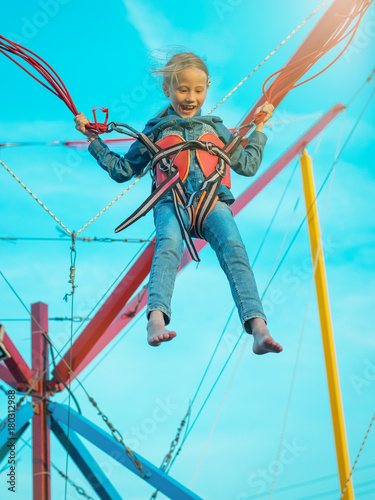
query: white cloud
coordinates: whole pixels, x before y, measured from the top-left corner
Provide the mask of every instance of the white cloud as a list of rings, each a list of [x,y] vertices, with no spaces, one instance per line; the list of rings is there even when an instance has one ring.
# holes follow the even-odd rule
[[[164,33],[168,33],[168,38],[176,38],[176,31],[168,19],[159,11],[153,8],[149,5],[147,8],[140,2],[132,0],[123,0],[128,13],[128,20],[137,30],[141,38],[145,45],[149,50],[153,50],[165,45],[165,38]]]
[[[189,32],[180,25],[176,26],[165,16],[161,9],[157,9],[153,4],[134,0],[123,0],[127,11],[128,20],[138,32],[144,44],[150,51],[159,50],[184,48],[188,50],[196,51],[199,55],[208,56],[211,63],[220,63],[220,65],[228,61],[233,57],[232,42],[222,34],[220,37],[216,21],[206,25],[204,30],[193,32]]]

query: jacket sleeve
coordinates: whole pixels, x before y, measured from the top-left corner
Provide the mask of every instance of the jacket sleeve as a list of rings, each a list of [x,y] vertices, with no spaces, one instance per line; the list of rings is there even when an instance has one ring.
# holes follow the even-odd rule
[[[262,132],[254,131],[249,138],[246,147],[244,148],[240,145],[236,150],[232,156],[230,166],[234,171],[240,175],[247,176],[254,176],[259,168],[261,164],[263,156],[263,151],[267,141],[267,136]],[[221,124],[220,131],[219,131],[222,136],[222,140],[226,143],[230,141],[233,137],[233,136],[225,126]]]
[[[230,167],[237,173],[244,176],[254,176],[258,170],[261,164],[263,156],[263,152],[267,139],[266,135],[262,132],[254,131],[250,136],[247,144],[244,148],[240,145],[234,153],[231,159]]]
[[[128,181],[134,176],[140,175],[150,161],[151,157],[147,149],[142,143],[137,140],[132,144],[127,153],[123,156],[111,151],[105,143],[99,138],[91,142],[88,149],[90,153],[97,161],[100,166],[109,174],[111,178],[120,183]],[[151,141],[155,141],[155,126],[158,119],[152,119],[147,123],[143,132],[149,137]]]

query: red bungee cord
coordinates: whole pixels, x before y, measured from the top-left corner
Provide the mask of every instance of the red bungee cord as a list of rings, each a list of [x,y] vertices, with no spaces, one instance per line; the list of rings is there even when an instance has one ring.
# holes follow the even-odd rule
[[[75,116],[79,114],[75,105],[69,93],[62,80],[49,64],[30,50],[0,35],[0,52],[6,56],[47,89],[63,101]],[[86,124],[86,130],[100,134],[108,132],[108,108],[100,108],[106,115],[104,123],[98,123],[95,109],[93,109],[94,119],[94,123]],[[9,55],[9,53],[28,63],[31,67],[39,73],[46,83],[42,81],[14,58]]]
[[[373,0],[358,0],[347,15],[339,16],[344,18],[342,22],[337,28],[328,41],[326,41],[320,49],[314,51],[295,61],[285,65],[284,67],[271,75],[265,80],[262,89],[265,100],[276,106],[285,95],[291,90],[319,76],[337,61],[345,51],[351,42],[357,31],[360,23],[363,17]],[[332,62],[319,72],[299,83],[294,82],[282,86],[282,83],[291,79],[291,75],[296,74],[303,75],[322,57],[341,42],[350,35],[350,37],[344,48]],[[265,112],[260,112],[254,116],[254,123],[258,123],[262,121],[265,116]],[[273,79],[274,80],[267,89],[265,88],[268,82]],[[354,26],[350,27],[353,21],[355,21]],[[277,91],[276,89],[281,87],[281,89]]]

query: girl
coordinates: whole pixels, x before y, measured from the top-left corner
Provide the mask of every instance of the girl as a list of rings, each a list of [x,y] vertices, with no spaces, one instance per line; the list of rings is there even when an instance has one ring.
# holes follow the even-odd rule
[[[201,112],[210,84],[209,72],[203,60],[194,54],[186,52],[175,54],[161,70],[154,71],[163,77],[162,90],[171,103],[164,111],[147,123],[143,132],[154,143],[165,137],[188,141],[196,140],[208,133],[216,144],[227,144],[233,137],[220,118],[213,116],[202,116]],[[204,220],[202,232],[204,238],[216,252],[221,266],[227,276],[243,328],[254,337],[253,353],[281,352],[282,348],[270,335],[266,325],[266,318],[259,297],[255,281],[244,246],[235,223],[230,206],[234,201],[227,174],[220,185],[217,195],[218,199]],[[156,346],[175,337],[176,333],[165,328],[169,324],[171,316],[170,304],[176,276],[183,250],[183,237],[170,191],[154,208],[154,218],[156,230],[156,244],[149,282],[149,293],[147,311],[148,344]],[[123,157],[109,150],[96,134],[91,133],[84,128],[88,120],[81,112],[75,119],[77,129],[85,135],[90,143],[89,150],[102,168],[117,182],[124,182],[141,173],[150,161],[150,156],[145,146],[138,139]],[[252,134],[245,148],[239,146],[230,158],[230,167],[240,175],[253,176],[260,166],[266,138],[262,131],[264,123],[271,117],[274,107],[266,102],[258,111],[265,111],[265,117]],[[183,184],[187,197],[195,193],[192,205],[196,211],[202,193],[200,189],[207,176],[204,162],[197,151],[191,149],[185,162]],[[186,211],[178,206],[185,227],[189,228],[189,220]],[[190,231],[192,238],[197,236],[194,227]]]

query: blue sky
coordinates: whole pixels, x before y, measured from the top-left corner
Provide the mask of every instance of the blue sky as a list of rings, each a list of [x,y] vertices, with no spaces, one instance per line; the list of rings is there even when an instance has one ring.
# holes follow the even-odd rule
[[[200,460],[244,343],[242,339],[171,471],[174,478],[191,488],[205,500],[268,499],[294,369],[297,365],[273,496],[274,500],[338,499],[338,480],[322,344],[314,287],[307,229],[304,225],[264,298],[271,334],[285,347],[282,355],[255,357],[247,344],[205,454]],[[184,47],[206,58],[212,83],[203,112],[207,112],[291,32],[320,3],[298,1],[255,3],[244,0],[203,1],[197,6],[146,0],[114,0],[108,4],[94,0],[89,4],[72,0],[19,1],[17,10],[9,5],[2,6],[0,34],[15,39],[45,59],[60,74],[78,109],[91,117],[91,106],[109,106],[111,120],[124,121],[138,129],[167,103],[148,73],[157,57],[176,47]],[[159,465],[192,398],[233,305],[226,280],[211,249],[205,247],[198,270],[192,263],[178,276],[173,302],[173,324],[178,338],[154,350],[145,341],[145,316],[117,337],[82,374],[80,379],[135,451]],[[355,458],[374,411],[375,368],[373,320],[374,294],[374,168],[375,104],[372,99],[318,201],[327,276],[351,463]],[[126,187],[113,182],[98,166],[89,153],[56,146],[0,148],[0,158],[70,230],[78,230]],[[4,57],[0,58],[1,82],[0,142],[78,140],[82,137],[74,128],[73,116],[61,101],[40,86]],[[279,254],[284,252],[305,214],[299,167],[293,162],[236,218],[252,262],[290,177],[290,184],[253,270],[262,294]],[[70,316],[70,305],[62,300],[69,291],[70,242],[66,241],[1,241],[1,270],[27,306],[38,301],[48,302],[50,318]],[[371,6],[349,51],[323,75],[291,92],[275,112],[273,121],[288,120],[327,111],[335,102],[348,102],[374,68],[375,14]],[[77,243],[75,315],[85,316],[138,251],[140,243]],[[2,167],[1,171],[1,237],[59,237],[55,223]],[[216,111],[228,127],[234,126],[260,95],[263,81],[288,59],[319,18],[319,13]],[[307,149],[314,158],[315,184],[319,189],[334,161],[338,142],[342,145],[374,88],[369,82],[346,110],[345,120],[340,116]],[[26,360],[30,363],[30,322],[9,320],[27,318],[27,313],[0,275],[0,319]],[[149,178],[145,178],[81,234],[87,237],[114,237],[113,230],[149,192]],[[289,122],[266,129],[268,140],[259,176],[318,118]],[[148,498],[153,490],[88,444],[90,450],[124,499],[137,500]],[[366,500],[374,497],[375,435],[372,429],[353,475],[356,497]],[[232,317],[207,378],[193,408],[193,419],[242,330],[236,312]],[[19,452],[17,498],[31,499],[31,451],[27,446]],[[120,237],[148,238],[154,229],[151,213]],[[50,321],[50,336],[59,350],[69,338],[69,323]],[[103,425],[80,388],[72,384],[84,414],[99,426]],[[95,494],[70,460],[68,476],[94,498]],[[52,461],[65,472],[65,454],[58,442],[52,437]],[[52,471],[52,498],[64,498],[64,480]],[[233,175],[233,193],[238,196],[253,180]],[[5,492],[5,478],[0,478],[3,498],[15,498]],[[69,485],[67,498],[81,498]],[[155,411],[164,412],[162,422],[154,422]],[[6,408],[5,395],[0,394],[2,416]],[[54,396],[55,401],[65,401],[66,393]],[[30,440],[30,429],[23,436]]]

